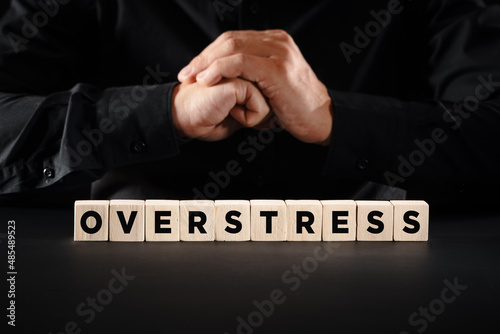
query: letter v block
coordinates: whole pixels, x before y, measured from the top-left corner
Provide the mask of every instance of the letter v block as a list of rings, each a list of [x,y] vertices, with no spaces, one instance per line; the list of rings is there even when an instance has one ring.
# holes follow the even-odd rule
[[[395,200],[390,202],[394,205],[394,241],[428,241],[429,217],[429,206],[425,201],[409,200]]]
[[[180,241],[215,241],[215,230],[214,221],[215,217],[214,208],[214,202],[210,200],[184,200],[180,202]]]
[[[75,201],[74,214],[74,241],[108,241],[108,230],[109,204],[109,200],[98,200],[90,201],[87,200],[83,201]]]
[[[144,241],[145,222],[144,211],[144,200],[110,200],[110,212],[109,225],[110,241],[133,241],[137,242]]]

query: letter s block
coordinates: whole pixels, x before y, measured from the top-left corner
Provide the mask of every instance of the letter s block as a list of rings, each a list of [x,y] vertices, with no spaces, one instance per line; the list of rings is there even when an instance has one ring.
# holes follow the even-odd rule
[[[215,200],[215,240],[220,241],[250,241],[250,201],[246,200]]]
[[[394,205],[394,241],[428,241],[429,219],[429,206],[425,201],[409,200],[395,200],[390,202]]]
[[[109,221],[109,201],[105,200],[96,200],[90,201],[84,200],[86,201],[75,201],[74,210],[74,241],[108,241]]]
[[[393,217],[393,204],[388,201],[378,201],[362,200],[360,201],[356,201],[357,207],[357,241],[393,241],[393,226],[394,222]]]

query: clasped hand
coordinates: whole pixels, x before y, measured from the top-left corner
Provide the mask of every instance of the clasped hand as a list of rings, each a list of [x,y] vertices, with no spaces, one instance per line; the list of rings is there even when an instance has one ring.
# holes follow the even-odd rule
[[[174,124],[179,134],[184,137],[206,140],[217,140],[224,139],[242,127],[269,127],[273,116],[284,129],[303,142],[328,145],[330,141],[333,121],[332,103],[326,87],[320,82],[291,37],[283,30],[268,30],[264,31],[230,31],[224,33],[208,46],[183,69],[178,73],[178,78],[181,83],[174,89],[172,107]]]

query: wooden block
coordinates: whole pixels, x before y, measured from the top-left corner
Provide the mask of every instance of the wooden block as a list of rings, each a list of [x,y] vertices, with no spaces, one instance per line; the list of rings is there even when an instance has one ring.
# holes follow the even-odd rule
[[[179,208],[179,200],[146,200],[145,205],[145,215],[146,219],[145,224],[145,237],[146,241],[180,241]]]
[[[429,206],[425,201],[411,200],[404,201],[402,200],[395,200],[390,202],[394,205],[394,241],[428,241],[429,219]]]
[[[356,201],[357,207],[357,240],[362,241],[393,241],[393,205],[388,201]]]
[[[109,225],[110,235],[110,241],[129,241],[140,242],[144,241],[145,222],[144,211],[144,200],[110,200],[110,207]]]
[[[321,241],[322,225],[322,206],[320,200],[286,200],[285,203],[287,207],[287,211],[286,215],[287,219],[287,241]]]
[[[210,200],[184,200],[180,202],[180,240],[185,241],[215,241],[215,228],[214,223],[215,217],[214,202]]]
[[[282,200],[250,200],[251,220],[251,240],[256,241],[286,241],[287,228],[286,215],[286,203]]]
[[[320,202],[323,206],[323,241],[352,241],[356,240],[356,232],[357,210],[356,202],[353,200],[326,200]]]
[[[215,240],[220,241],[250,241],[250,201],[246,200],[215,200]]]
[[[108,222],[109,215],[109,200],[96,200],[90,201],[87,200],[83,201],[75,201],[74,212],[74,241],[108,241],[109,221]]]

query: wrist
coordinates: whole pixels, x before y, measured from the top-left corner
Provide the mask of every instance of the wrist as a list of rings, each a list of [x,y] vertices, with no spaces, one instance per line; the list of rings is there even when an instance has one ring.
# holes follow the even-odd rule
[[[178,137],[185,139],[188,138],[179,120],[179,116],[182,112],[181,102],[181,98],[179,94],[181,87],[182,84],[177,84],[172,91],[171,106],[172,119],[174,128]]]

